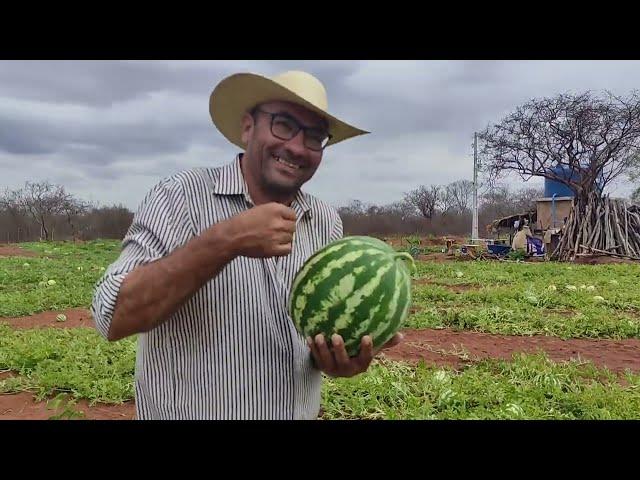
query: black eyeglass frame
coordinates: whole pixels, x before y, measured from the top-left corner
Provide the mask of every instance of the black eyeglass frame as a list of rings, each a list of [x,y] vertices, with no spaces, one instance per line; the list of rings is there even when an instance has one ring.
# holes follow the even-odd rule
[[[320,149],[312,147],[307,144],[307,131],[320,131],[318,127],[304,125],[292,116],[281,112],[269,112],[258,108],[256,108],[251,111],[252,117],[256,113],[262,113],[271,116],[270,125],[270,130],[272,135],[278,139],[288,141],[294,138],[299,134],[301,130],[304,132],[304,145],[312,151],[321,152],[326,148],[333,137],[327,130],[326,133],[326,137],[323,144]],[[274,122],[277,117],[281,117],[292,123],[295,129],[290,138],[285,137],[278,135],[274,132]]]

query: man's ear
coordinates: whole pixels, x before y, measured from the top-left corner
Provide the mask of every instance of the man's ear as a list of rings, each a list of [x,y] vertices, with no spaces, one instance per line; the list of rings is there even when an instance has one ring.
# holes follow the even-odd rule
[[[245,113],[242,118],[241,123],[241,140],[244,145],[247,146],[253,130],[255,122],[253,117],[249,113]]]

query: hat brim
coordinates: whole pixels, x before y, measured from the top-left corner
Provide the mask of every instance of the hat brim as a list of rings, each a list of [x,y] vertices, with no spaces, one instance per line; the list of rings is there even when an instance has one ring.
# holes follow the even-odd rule
[[[232,143],[241,148],[245,148],[241,136],[241,121],[244,114],[257,105],[271,101],[286,101],[298,104],[312,111],[327,121],[331,138],[326,146],[332,145],[353,137],[370,133],[370,132],[357,128],[335,117],[284,87],[270,79],[260,75],[249,73],[240,73],[229,76],[218,84],[210,96],[209,109],[212,121],[221,133]]]

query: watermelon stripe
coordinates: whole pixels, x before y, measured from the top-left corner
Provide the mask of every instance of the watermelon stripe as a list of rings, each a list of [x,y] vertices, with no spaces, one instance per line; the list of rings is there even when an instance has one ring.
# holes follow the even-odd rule
[[[344,242],[338,241],[313,255],[306,261],[301,270],[297,273],[291,288],[292,297],[296,295],[300,284],[303,279],[309,278],[309,271],[327,255],[333,255],[349,245]]]
[[[348,275],[353,275],[354,270],[359,267],[374,268],[385,262],[386,255],[378,250],[370,249],[365,250],[355,249],[345,253],[339,257],[322,264],[322,270],[316,274],[310,273],[309,279],[299,291],[295,293],[296,298],[294,308],[302,318],[310,316],[320,307],[317,299],[331,299],[331,305],[343,300],[352,293],[353,288],[340,293],[333,293],[340,279]]]
[[[331,275],[334,270],[349,266],[349,262],[354,262],[360,257],[375,256],[385,255],[378,250],[372,249],[353,248],[353,249],[343,251],[341,256],[337,258],[329,259],[325,262],[316,265],[316,271],[310,271],[308,278],[312,280],[306,283],[303,287],[300,293],[308,295],[312,294],[314,290],[320,282],[324,281]]]
[[[289,300],[289,311],[296,327],[305,337],[323,333],[328,341],[334,332],[343,336],[347,352],[351,357],[358,354],[362,336],[368,334],[372,336],[375,349],[389,340],[402,324],[408,315],[411,296],[411,283],[409,267],[416,267],[411,255],[396,252],[393,248],[381,240],[364,236],[351,236],[334,242],[326,246],[307,260],[294,279]]]
[[[343,303],[343,310],[339,317],[335,318],[333,329],[335,331],[339,331],[348,327],[350,320],[355,319],[354,314],[359,306],[363,304],[366,305],[370,303],[368,300],[370,295],[378,288],[380,287],[382,278],[393,268],[393,264],[387,262],[375,270],[375,275],[369,278],[368,282],[362,287],[352,293]]]
[[[399,293],[398,300],[392,312],[391,309],[385,322],[381,322],[382,329],[373,333],[374,341],[374,348],[377,348],[391,339],[397,330],[401,327],[408,315],[410,304],[410,287],[411,283],[409,278],[403,275],[398,276],[401,280],[400,285],[397,285],[396,290]]]
[[[370,323],[371,313],[375,314],[382,308],[382,304],[376,301],[382,293],[382,298],[384,298],[384,288],[381,282],[374,292],[366,297],[365,301],[358,305],[353,313],[347,313],[345,303],[341,304],[338,309],[329,313],[325,322],[316,327],[317,330],[340,334],[346,343],[347,341],[353,338],[354,330],[360,326],[365,330]],[[358,319],[362,320],[362,325],[355,322],[341,326],[329,319]],[[357,313],[361,311],[365,314]]]
[[[363,236],[355,236],[351,237],[345,237],[344,240],[349,241],[348,239],[350,238],[370,244],[370,245],[380,249],[391,253],[395,253],[395,250],[390,245],[383,241],[373,237]]]
[[[344,265],[342,269],[336,269],[332,274],[319,284],[314,293],[308,296],[299,296],[296,300],[296,305],[304,303],[304,309],[300,310],[296,308],[295,313],[305,331],[317,331],[332,318],[336,318],[345,310],[344,301],[365,285],[371,280],[371,275],[367,273],[357,274],[358,269],[365,271],[376,271],[387,262],[385,256],[374,258],[362,256],[357,262]],[[337,289],[336,285],[344,276],[353,276],[355,280],[351,289],[341,295],[332,293]],[[329,306],[332,310],[327,312],[326,305],[323,309],[322,302],[328,299],[333,299],[339,295],[338,299]]]
[[[295,278],[291,289],[293,298],[297,296],[302,292],[299,291],[301,282],[304,278],[305,282],[309,279],[319,278],[320,272],[324,267],[326,263],[332,259],[338,259],[342,256],[350,252],[359,251],[363,250],[363,246],[370,245],[370,242],[359,241],[348,241],[343,239],[333,243],[329,246],[313,255],[305,264]]]
[[[306,306],[307,295],[302,291],[308,284],[309,279],[316,278],[318,274],[318,270],[324,268],[326,261],[323,261],[326,255],[321,251],[312,256],[295,277],[291,292],[289,310],[292,317],[296,318],[301,316],[301,310]],[[330,251],[330,257],[339,258],[348,252],[348,244],[333,245],[325,251]]]
[[[398,292],[394,291],[394,287],[398,273],[396,268],[390,268],[381,280],[377,288],[371,295],[365,303],[353,313],[353,319],[371,319],[361,323],[353,322],[351,328],[345,329],[342,335],[345,342],[345,347],[348,351],[359,348],[362,337],[367,334],[372,334],[378,328],[380,323],[386,321],[378,316],[371,315],[372,310],[387,312],[395,296],[396,300]]]

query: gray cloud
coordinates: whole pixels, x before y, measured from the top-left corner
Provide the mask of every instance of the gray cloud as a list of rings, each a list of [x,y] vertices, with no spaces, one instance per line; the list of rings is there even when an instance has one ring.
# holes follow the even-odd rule
[[[26,122],[14,121],[7,119],[0,118],[0,149],[12,154],[25,155],[35,155],[53,153],[56,149],[55,145],[50,142],[48,132],[41,130],[36,125],[30,125]]]
[[[308,189],[336,205],[355,197],[367,202],[389,202],[401,199],[403,193],[421,184],[444,183],[472,176],[472,133],[500,119],[518,105],[534,97],[554,95],[560,92],[609,89],[624,95],[640,84],[640,61],[344,61],[4,61],[0,63],[0,188],[20,186],[26,180],[49,179],[105,203],[122,202],[135,209],[145,190],[166,175],[190,166],[219,165],[231,160],[236,151],[214,128],[208,114],[208,97],[215,84],[227,75],[240,70],[270,75],[290,69],[306,70],[320,78],[327,88],[331,110],[338,116],[373,133],[329,148],[317,176],[308,184]],[[621,180],[615,190],[622,195],[628,188]]]
[[[0,90],[4,95],[42,101],[54,101],[58,103],[76,103],[84,105],[103,107],[145,96],[154,91],[169,91],[199,94],[206,93],[211,89],[216,78],[231,73],[234,67],[227,62],[183,62],[141,61],[5,61],[0,72]]]

